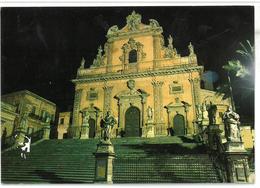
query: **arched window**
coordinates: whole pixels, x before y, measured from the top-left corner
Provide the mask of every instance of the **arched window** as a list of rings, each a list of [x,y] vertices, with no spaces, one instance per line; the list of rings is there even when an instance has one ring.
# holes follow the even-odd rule
[[[137,51],[133,49],[133,51],[132,49],[129,53],[129,63],[136,63],[137,61]]]

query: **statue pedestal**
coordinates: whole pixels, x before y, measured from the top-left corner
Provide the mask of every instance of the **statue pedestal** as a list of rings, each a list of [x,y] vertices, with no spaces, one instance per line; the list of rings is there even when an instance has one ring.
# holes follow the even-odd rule
[[[98,183],[105,183],[112,184],[113,182],[113,161],[115,157],[114,147],[113,146],[110,140],[104,141],[105,140],[101,140],[99,144],[97,145],[97,149],[95,153],[94,154],[96,159],[95,176],[95,182]]]
[[[89,126],[83,125],[81,129],[80,139],[88,139],[89,137]]]
[[[48,124],[44,125],[43,130],[43,139],[49,139],[50,135],[50,126],[51,125]]]
[[[210,148],[214,150],[218,149],[217,148],[217,140],[215,139],[220,139],[220,136],[221,132],[223,132],[219,129],[219,125],[215,124],[211,124],[213,125],[209,125],[207,128],[208,138],[208,143]],[[217,138],[218,136],[219,138]]]
[[[243,142],[239,141],[235,142],[229,141],[225,143],[226,151],[229,152],[246,152],[245,148],[244,147]]]
[[[226,151],[225,154],[226,163],[227,167],[227,174],[228,182],[235,183],[249,183],[250,180],[249,179],[250,172],[248,162],[248,156],[246,151],[242,152],[232,152]]]
[[[152,120],[148,120],[148,122],[146,124],[146,137],[148,138],[155,137],[154,124]]]
[[[234,142],[230,141],[226,142],[228,143],[225,143],[226,150],[225,152],[225,156],[227,167],[228,182],[237,183],[248,183],[249,181],[249,174],[250,172],[248,162],[248,156],[247,152],[244,147],[243,142],[239,141]]]

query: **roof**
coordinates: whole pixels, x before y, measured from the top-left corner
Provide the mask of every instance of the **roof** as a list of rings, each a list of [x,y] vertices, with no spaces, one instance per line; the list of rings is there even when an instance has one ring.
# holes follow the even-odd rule
[[[9,93],[1,96],[4,97],[11,96],[20,94],[24,95],[23,94],[25,95],[26,94],[34,97],[40,100],[44,101],[49,104],[55,106],[56,106],[56,104],[52,102],[51,101],[44,98],[28,90],[20,90],[22,91],[18,91],[10,93]]]

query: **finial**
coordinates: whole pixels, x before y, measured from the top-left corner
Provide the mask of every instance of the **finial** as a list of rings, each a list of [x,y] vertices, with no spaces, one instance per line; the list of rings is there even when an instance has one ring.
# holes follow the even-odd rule
[[[81,60],[81,64],[80,68],[84,68],[85,64],[85,60],[83,56]]]
[[[169,49],[173,49],[173,39],[171,35],[169,35],[168,40],[168,47]]]
[[[191,42],[190,42],[188,47],[189,49],[189,55],[194,55],[194,48]]]

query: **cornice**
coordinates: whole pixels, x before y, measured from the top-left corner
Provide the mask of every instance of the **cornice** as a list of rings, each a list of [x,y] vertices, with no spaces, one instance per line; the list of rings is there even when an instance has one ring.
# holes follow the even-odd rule
[[[157,76],[168,75],[172,75],[176,74],[187,73],[197,71],[199,72],[203,70],[203,66],[191,66],[190,64],[186,64],[188,65],[176,68],[159,70],[148,71],[135,73],[125,73],[101,74],[90,76],[86,76],[84,77],[71,80],[72,82],[76,84],[79,83],[87,83],[105,81],[112,80],[131,79],[140,78]]]

